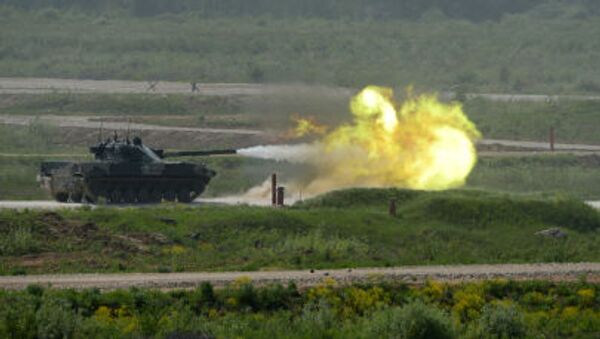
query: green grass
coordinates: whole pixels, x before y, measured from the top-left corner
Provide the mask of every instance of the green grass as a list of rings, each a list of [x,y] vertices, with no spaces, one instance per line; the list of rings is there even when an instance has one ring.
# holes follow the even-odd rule
[[[373,20],[249,17],[228,17],[207,18],[193,13],[171,14],[147,18],[135,18],[117,13],[108,13],[96,16],[76,11],[52,12],[51,16],[43,13],[18,11],[3,7],[3,16],[0,22],[0,73],[4,76],[31,76],[104,79],[171,80],[210,82],[298,82],[360,86],[370,83],[403,87],[409,84],[422,88],[443,90],[459,85],[469,90],[483,91],[563,93],[598,93],[598,52],[600,45],[593,43],[598,35],[598,16],[592,15],[576,5],[558,4],[538,8],[512,15],[508,14],[496,21],[474,22],[447,18],[443,16],[425,16],[418,20]]]
[[[6,94],[0,95],[0,107],[3,113],[10,114],[20,114],[41,115],[45,114],[64,115],[114,115],[118,116],[125,115],[135,116],[140,115],[200,115],[231,114],[240,113],[239,103],[242,97],[196,96],[177,94],[166,94],[162,95],[150,94],[87,94],[54,93],[50,94]]]
[[[600,159],[597,155],[579,156],[565,154],[553,155],[546,155],[507,157],[481,157],[467,182],[467,187],[512,192],[550,192],[568,194],[589,200],[600,200],[600,187],[594,184],[600,180]]]
[[[0,211],[0,222],[4,225],[2,238],[9,239],[22,235],[20,230],[30,230],[32,240],[37,244],[31,253],[38,253],[34,260],[16,255],[14,250],[7,250],[0,266],[0,273],[22,272],[73,272],[243,270],[404,265],[538,262],[595,261],[599,259],[596,249],[600,217],[595,210],[574,199],[558,196],[517,196],[476,191],[420,192],[397,190],[356,190],[331,193],[288,209],[278,209],[237,206],[203,206],[199,207],[165,206],[148,209],[132,209],[99,208],[92,210],[62,211],[55,213],[28,211]],[[560,227],[570,234],[565,240],[541,239],[533,233],[549,227]],[[398,198],[398,218],[386,214],[390,196]]]
[[[240,280],[223,289],[216,289],[206,283],[192,290],[161,291],[137,289],[109,291],[102,292],[97,289],[77,290],[57,290],[33,285],[22,291],[0,290],[0,337],[34,338],[46,336],[76,338],[174,338],[392,338],[551,338],[555,337],[576,338],[594,338],[600,329],[600,311],[597,306],[600,284],[584,282],[559,283],[536,281],[489,281],[480,283],[444,284],[430,281],[423,286],[410,286],[397,282],[383,282],[373,279],[369,284],[341,285],[330,279],[317,286],[300,290],[292,283],[287,286],[275,285],[256,287],[247,281]]]
[[[464,106],[465,111],[469,117],[476,125],[485,138],[496,139],[543,141],[548,140],[550,128],[554,126],[556,143],[579,143],[600,144],[600,134],[596,128],[600,123],[600,101],[561,101],[553,103],[499,102],[493,102],[481,99],[467,101]]]

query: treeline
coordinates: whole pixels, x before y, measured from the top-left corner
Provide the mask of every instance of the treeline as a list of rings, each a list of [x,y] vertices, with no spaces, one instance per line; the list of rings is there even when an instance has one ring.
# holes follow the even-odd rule
[[[304,0],[300,1],[294,0],[0,0],[0,5],[7,5],[22,9],[31,10],[47,8],[53,8],[61,10],[70,9],[98,12],[113,11],[124,11],[132,15],[141,17],[189,11],[193,11],[208,17],[223,16],[255,16],[260,15],[282,17],[313,17],[333,19],[343,18],[358,19],[416,19],[430,11],[437,11],[449,17],[478,21],[499,19],[503,14],[523,12],[536,6],[551,3],[579,3],[591,12],[600,12],[600,5],[597,0],[430,0]]]

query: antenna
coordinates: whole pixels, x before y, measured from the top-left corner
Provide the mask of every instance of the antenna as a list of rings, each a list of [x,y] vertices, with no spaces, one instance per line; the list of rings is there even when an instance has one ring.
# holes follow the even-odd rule
[[[100,123],[99,134],[98,141],[99,143],[102,142],[103,132],[103,120],[101,119]]]
[[[131,118],[128,118],[127,132],[126,136],[126,140],[129,141],[130,133]]]

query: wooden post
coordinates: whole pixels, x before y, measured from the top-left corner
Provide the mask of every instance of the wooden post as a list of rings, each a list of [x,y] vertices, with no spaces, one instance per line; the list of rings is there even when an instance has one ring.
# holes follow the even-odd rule
[[[555,150],[555,131],[553,126],[551,126],[549,132],[549,136],[550,150],[553,151]]]
[[[284,194],[285,188],[280,186],[280,187],[277,188],[277,206],[282,207],[284,206]]]
[[[389,203],[389,215],[392,216],[396,216],[396,201],[395,199],[391,199]]]
[[[277,202],[277,177],[276,173],[273,173],[271,179],[271,186],[272,184],[271,191],[272,195],[271,198],[272,206],[276,206]]]

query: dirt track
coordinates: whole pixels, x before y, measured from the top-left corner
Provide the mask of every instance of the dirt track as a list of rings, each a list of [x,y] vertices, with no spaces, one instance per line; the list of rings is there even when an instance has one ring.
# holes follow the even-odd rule
[[[600,282],[600,263],[564,263],[562,264],[518,264],[451,266],[422,266],[387,268],[348,269],[307,271],[237,272],[205,273],[171,273],[163,274],[157,273],[135,274],[80,274],[58,275],[20,276],[0,277],[0,288],[9,289],[22,289],[32,284],[50,285],[55,288],[73,288],[77,289],[88,288],[111,289],[135,287],[168,289],[197,287],[203,282],[209,282],[218,287],[226,285],[244,277],[250,278],[255,284],[260,285],[293,281],[301,287],[311,286],[322,282],[324,278],[332,278],[340,284],[378,280],[399,281],[417,285],[428,279],[451,282],[474,281],[502,278],[518,280],[535,280],[540,279],[558,281],[575,281],[584,276],[591,282]]]
[[[118,93],[122,94],[129,93],[171,94],[175,93],[213,96],[248,95],[260,95],[277,92],[282,90],[287,91],[302,87],[306,88],[315,86],[293,84],[283,85],[279,84],[274,85],[243,83],[198,83],[198,92],[192,92],[191,83],[181,82],[157,81],[92,80],[44,78],[0,78],[0,94],[24,94],[71,93]],[[600,96],[576,95],[513,94],[494,93],[469,93],[465,94],[468,99],[479,98],[492,101],[513,102],[554,102],[562,100],[600,100]],[[327,90],[349,95],[357,90],[355,89],[336,87],[327,87]],[[456,98],[456,92],[441,92],[440,97],[448,99]]]
[[[154,81],[97,80],[42,78],[0,78],[0,94],[36,94],[69,93],[126,94],[181,94],[215,96],[246,96],[272,94],[279,92],[288,92],[300,89],[317,89],[349,96],[354,90],[346,88],[329,86],[319,86],[295,84],[264,84],[242,83],[197,83],[197,91],[192,92],[192,84],[188,82]]]
[[[38,78],[0,78],[0,94],[41,94],[67,92],[72,93],[99,93],[112,94],[145,93],[167,94],[176,93],[188,93],[192,94],[191,83],[158,81],[157,82],[145,81],[99,80],[61,79]],[[232,84],[212,83],[210,84],[198,84],[198,90],[197,94],[204,95],[254,95],[267,93],[271,87],[258,84]]]

